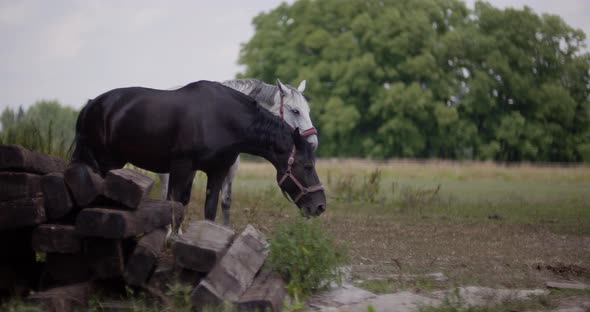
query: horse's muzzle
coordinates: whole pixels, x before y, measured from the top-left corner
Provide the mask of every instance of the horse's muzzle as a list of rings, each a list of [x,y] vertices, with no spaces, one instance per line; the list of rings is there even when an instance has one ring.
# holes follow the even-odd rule
[[[304,206],[302,207],[302,211],[305,217],[316,217],[320,215],[325,211],[326,207],[326,205],[324,204],[317,204],[319,205],[311,206]]]

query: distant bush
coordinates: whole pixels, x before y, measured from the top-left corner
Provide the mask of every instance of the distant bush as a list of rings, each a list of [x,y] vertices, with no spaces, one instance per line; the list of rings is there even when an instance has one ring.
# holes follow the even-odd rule
[[[71,108],[63,106],[54,101],[40,101],[25,111],[20,107],[16,112],[7,107],[0,115],[0,144],[17,144],[29,149],[63,158],[67,158],[67,153],[75,134],[75,124],[78,112]]]
[[[269,261],[271,269],[277,272],[287,280],[289,293],[294,296],[307,295],[326,287],[332,282],[341,283],[343,274],[340,268],[345,262],[346,258],[343,248],[336,245],[330,234],[323,230],[318,219],[308,220],[301,217],[290,223],[284,224],[278,227],[270,244],[270,250]]]

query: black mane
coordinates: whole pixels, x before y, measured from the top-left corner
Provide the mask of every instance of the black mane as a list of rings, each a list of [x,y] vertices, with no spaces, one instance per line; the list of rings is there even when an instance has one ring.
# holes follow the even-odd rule
[[[248,131],[251,136],[256,139],[256,145],[267,146],[277,145],[282,149],[290,148],[293,143],[292,135],[291,134],[293,130],[287,123],[258,104],[256,105],[256,114],[254,120],[248,128]]]
[[[263,146],[270,146],[274,145],[283,150],[290,150],[294,143],[297,145],[297,149],[304,151],[306,159],[314,159],[313,147],[302,137],[295,143],[292,134],[296,130],[279,117],[273,114],[258,104],[256,107],[257,112],[254,120],[248,129],[249,134],[256,139],[256,144]]]

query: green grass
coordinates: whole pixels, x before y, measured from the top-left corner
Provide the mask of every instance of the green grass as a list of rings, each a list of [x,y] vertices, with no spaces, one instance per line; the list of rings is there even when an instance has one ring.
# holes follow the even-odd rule
[[[405,161],[386,163],[344,160],[340,161],[319,161],[316,167],[326,190],[329,212],[338,215],[379,215],[394,219],[398,218],[443,220],[447,222],[489,222],[515,224],[544,224],[557,231],[580,234],[590,234],[590,182],[590,167],[585,166],[563,167],[532,166],[528,165],[507,167],[484,163],[470,163],[464,164],[449,162],[418,163]],[[240,166],[234,185],[234,206],[266,206],[282,213],[293,214],[292,204],[285,200],[279,190],[274,179],[275,170],[269,164],[245,162]],[[196,183],[195,196],[199,198],[206,180],[201,176]],[[380,173],[377,182],[370,184],[375,172]]]

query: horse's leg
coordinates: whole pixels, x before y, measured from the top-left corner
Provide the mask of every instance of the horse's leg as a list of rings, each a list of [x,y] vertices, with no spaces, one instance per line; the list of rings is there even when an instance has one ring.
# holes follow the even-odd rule
[[[169,174],[163,173],[165,174],[158,174],[160,179],[161,187],[161,199],[165,200],[166,198],[167,200],[168,190],[169,178]]]
[[[171,165],[169,177],[169,184],[167,198],[169,200],[180,202],[184,205],[187,205],[190,197],[183,196],[187,189],[187,188],[192,187],[193,178],[195,173],[192,168],[192,161],[189,159],[185,159],[181,160],[174,160]]]
[[[196,173],[196,171],[192,171],[192,172],[189,178],[187,180],[191,182],[186,184],[184,190],[182,191],[181,198],[181,202],[185,203],[186,202],[185,206],[189,207],[188,206],[189,201],[190,202],[191,193],[192,191],[192,187]]]
[[[231,195],[232,193],[232,184],[240,161],[240,157],[238,156],[235,161],[230,168],[228,173],[223,181],[221,192],[221,204],[223,216],[223,224],[229,227],[230,221]]]
[[[192,162],[189,160],[177,160],[172,162],[169,177],[167,199],[180,202],[183,204],[185,212],[186,212],[190,198],[190,191],[192,187],[193,180],[196,172],[192,170]],[[172,232],[181,234],[180,224],[173,224],[170,229],[167,235],[169,239]],[[181,224],[184,216],[180,220]]]
[[[215,221],[217,209],[217,205],[219,200],[219,194],[223,181],[227,174],[229,169],[229,166],[220,170],[209,170],[207,173],[207,185],[205,205],[205,219],[211,221]]]

